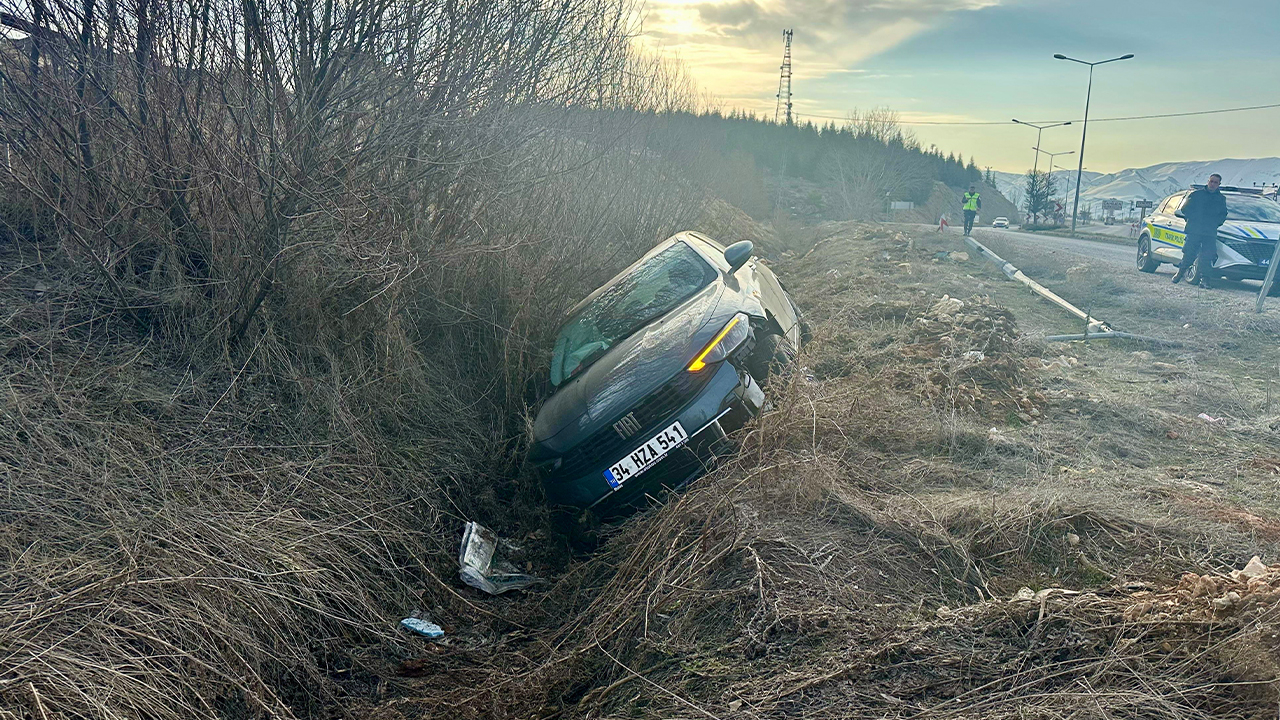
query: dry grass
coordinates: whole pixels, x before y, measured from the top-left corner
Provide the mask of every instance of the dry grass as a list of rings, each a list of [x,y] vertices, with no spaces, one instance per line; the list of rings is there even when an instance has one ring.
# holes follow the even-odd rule
[[[0,249],[0,434],[0,553],[8,560],[0,571],[0,709],[20,717],[322,717],[351,702],[380,698],[385,668],[416,646],[395,624],[418,607],[444,618],[479,613],[450,583],[461,522],[477,518],[504,530],[544,526],[537,489],[518,477],[527,398],[536,396],[541,353],[558,320],[551,308],[627,261],[630,244],[576,263],[579,284],[538,280],[556,268],[541,251],[565,252],[582,238],[451,259],[426,293],[383,300],[412,308],[404,317],[377,317],[378,303],[343,314],[349,297],[327,285],[344,263],[320,251],[290,282],[317,306],[295,313],[265,312],[262,333],[232,357],[192,357],[160,332],[148,332],[32,228],[8,225]],[[613,210],[640,224],[630,242],[645,244],[645,207],[663,206],[664,222],[696,210],[697,197],[672,205],[659,194]],[[702,222],[714,234],[740,218]],[[337,325],[308,325],[307,317],[333,318]],[[560,211],[544,206],[550,223]],[[621,172],[615,182],[637,182]]]
[[[342,415],[341,387],[313,383],[312,395],[290,396],[252,365],[272,351],[266,340],[232,371],[174,363],[161,339],[139,334],[125,312],[107,310],[75,273],[36,245],[7,241],[0,249],[4,277],[0,343],[0,555],[0,718],[320,717],[346,698],[375,692],[377,663],[405,652],[394,623],[428,598],[448,604],[452,595],[433,578],[447,569],[455,540],[430,531],[446,525],[448,478],[465,477],[478,452],[461,432],[391,450],[359,434],[337,435],[342,425],[369,428]]]
[[[322,716],[336,711],[371,717],[721,717],[904,718],[1270,717],[1275,708],[1274,598],[1263,593],[1227,613],[1205,610],[1235,587],[1219,580],[1209,595],[1180,584],[1184,571],[1213,574],[1280,551],[1267,418],[1239,392],[1239,416],[1224,428],[1186,420],[1155,396],[1129,350],[1051,348],[1023,336],[1019,315],[1033,306],[1002,306],[997,285],[974,289],[974,268],[939,260],[929,241],[870,226],[824,226],[775,264],[814,323],[815,342],[801,358],[805,369],[773,389],[780,407],[745,434],[741,456],[666,503],[610,530],[599,554],[564,564],[560,540],[546,531],[525,486],[484,466],[496,436],[389,419],[402,441],[389,447],[342,396],[360,390],[360,377],[285,383],[261,369],[290,367],[268,339],[227,371],[165,362],[160,346],[83,294],[81,283],[35,255],[6,253],[5,328],[0,354],[0,464],[5,489],[0,542],[9,559],[0,578],[0,717]],[[507,598],[479,598],[451,581],[456,524],[491,517],[534,552],[534,571],[555,580],[549,589]],[[1222,377],[1189,355],[1153,383],[1195,402]],[[426,608],[449,632],[442,646],[395,633],[395,621],[414,608]],[[428,399],[453,418],[475,412],[459,391]],[[1077,351],[1080,366],[1045,370],[1040,359]],[[939,312],[943,291],[965,300],[959,312]]]

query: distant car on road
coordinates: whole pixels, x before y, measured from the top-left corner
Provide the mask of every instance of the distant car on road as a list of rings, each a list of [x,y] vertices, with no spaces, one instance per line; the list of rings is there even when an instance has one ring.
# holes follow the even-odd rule
[[[530,455],[552,504],[586,508],[598,505],[605,514],[696,478],[726,443],[726,436],[760,412],[766,402],[762,385],[769,373],[793,362],[804,335],[797,308],[772,271],[752,257],[753,245],[746,240],[726,247],[699,233],[682,232],[658,245],[571,310],[554,346],[549,380],[556,390],[537,412]]]
[[[1235,280],[1244,279],[1261,280],[1265,276],[1280,233],[1280,203],[1263,196],[1261,190],[1223,186],[1221,190],[1226,200],[1228,215],[1217,235],[1217,258],[1212,268],[1201,267],[1199,259],[1189,270],[1185,280],[1194,285],[1204,273]],[[1179,210],[1192,190],[1188,189],[1168,196],[1157,204],[1152,214],[1143,219],[1138,238],[1136,263],[1138,271],[1152,273],[1163,263],[1179,263],[1182,259],[1182,249],[1185,239],[1185,222]]]
[[[991,226],[993,228],[1009,228],[1009,221],[1007,217],[1000,216],[994,219]]]

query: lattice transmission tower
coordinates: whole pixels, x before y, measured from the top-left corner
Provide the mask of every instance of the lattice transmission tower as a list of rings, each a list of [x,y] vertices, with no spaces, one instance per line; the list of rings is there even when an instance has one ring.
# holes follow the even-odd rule
[[[776,106],[775,111],[775,122],[777,122],[785,107],[785,123],[790,126],[793,122],[792,113],[792,101],[791,82],[792,74],[791,49],[793,30],[789,29],[783,31],[784,45],[784,51]]]

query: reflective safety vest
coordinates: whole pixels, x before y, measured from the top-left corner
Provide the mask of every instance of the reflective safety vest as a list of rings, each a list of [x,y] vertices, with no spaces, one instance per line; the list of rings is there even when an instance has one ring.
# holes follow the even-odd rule
[[[980,196],[980,193],[975,192],[973,193],[965,192],[964,197],[963,210],[968,211],[978,211],[978,204]]]

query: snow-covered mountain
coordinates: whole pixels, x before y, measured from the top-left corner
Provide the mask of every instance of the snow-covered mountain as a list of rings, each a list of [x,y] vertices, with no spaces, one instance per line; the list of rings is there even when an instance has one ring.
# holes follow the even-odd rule
[[[1202,183],[1214,172],[1222,176],[1224,185],[1251,187],[1254,183],[1269,184],[1280,182],[1280,157],[1252,159],[1232,159],[1162,163],[1143,168],[1131,168],[1108,174],[1084,171],[1082,178],[1081,201],[1109,199],[1129,200],[1144,199],[1156,201],[1193,183]],[[1010,200],[1021,201],[1025,186],[1025,176],[1012,173],[995,172],[997,189]],[[1074,186],[1075,174],[1073,170],[1054,172],[1055,185],[1060,193]]]

